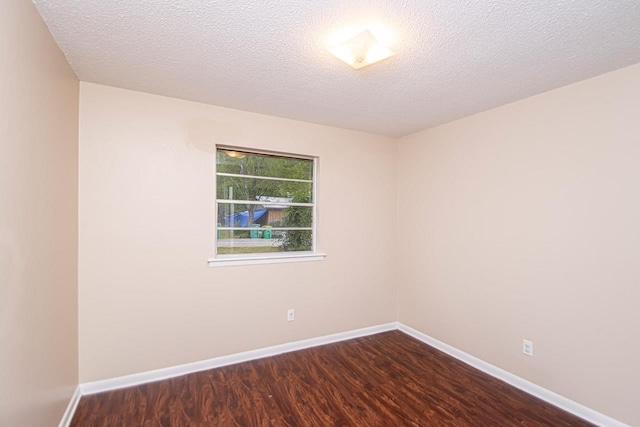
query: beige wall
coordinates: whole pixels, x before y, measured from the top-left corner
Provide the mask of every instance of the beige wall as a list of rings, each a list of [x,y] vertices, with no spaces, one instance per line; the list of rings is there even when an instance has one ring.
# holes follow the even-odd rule
[[[640,426],[640,366],[640,102],[640,64],[400,139],[399,154],[399,321],[542,386],[627,423]],[[534,341],[534,357],[522,355],[522,338]]]
[[[50,426],[57,425],[78,383],[77,317],[77,254],[78,82],[31,2],[20,0],[3,0],[0,6],[0,372],[0,425],[16,427]]]
[[[79,296],[80,336],[80,378],[82,382],[109,378],[394,321],[396,317],[394,266],[396,210],[396,146],[393,139],[222,108],[82,82],[80,99]],[[215,143],[319,156],[319,249],[329,254],[323,262],[209,268],[206,259],[213,255],[214,211],[213,156]],[[286,322],[286,309],[296,308],[296,321]]]

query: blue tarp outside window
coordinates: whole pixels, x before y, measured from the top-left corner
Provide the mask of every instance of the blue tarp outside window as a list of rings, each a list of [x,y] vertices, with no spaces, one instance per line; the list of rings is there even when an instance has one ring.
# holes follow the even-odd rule
[[[231,227],[235,226],[246,227],[248,223],[249,214],[248,210],[231,215],[225,215],[225,227]],[[268,209],[263,209],[254,211],[253,216],[253,221],[254,223],[266,213]]]

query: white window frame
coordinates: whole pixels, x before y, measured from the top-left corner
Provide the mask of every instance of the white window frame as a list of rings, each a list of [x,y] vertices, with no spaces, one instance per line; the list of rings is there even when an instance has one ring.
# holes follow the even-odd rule
[[[318,200],[317,192],[318,158],[315,156],[269,151],[258,149],[221,145],[216,145],[215,155],[213,160],[214,200],[214,217],[213,250],[215,255],[207,260],[210,267],[221,267],[241,265],[265,264],[299,262],[322,261],[327,255],[317,250]],[[270,204],[298,206],[312,206],[312,251],[282,252],[247,254],[229,254],[217,255],[218,240],[217,235],[217,230],[248,230],[241,227],[217,227],[218,207],[219,203],[229,203],[227,199],[217,199],[217,176],[236,176],[235,174],[217,173],[217,156],[218,150],[227,150],[260,155],[271,155],[313,161],[312,189],[313,193],[312,203],[288,203],[280,202],[250,201],[238,200],[242,204],[257,204],[266,205]],[[299,180],[284,178],[243,175],[236,175],[243,178],[251,178],[290,181],[309,182],[308,180]],[[296,230],[309,228],[287,227],[280,227],[276,230]]]

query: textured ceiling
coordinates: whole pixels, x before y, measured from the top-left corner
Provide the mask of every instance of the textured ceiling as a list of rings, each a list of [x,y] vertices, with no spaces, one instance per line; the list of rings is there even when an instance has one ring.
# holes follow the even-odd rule
[[[224,1],[220,0],[34,0],[47,25],[81,80],[328,125],[394,136],[404,135],[622,67],[640,62],[640,0],[277,0]],[[326,48],[367,27],[396,51],[395,57],[356,71],[331,55]]]

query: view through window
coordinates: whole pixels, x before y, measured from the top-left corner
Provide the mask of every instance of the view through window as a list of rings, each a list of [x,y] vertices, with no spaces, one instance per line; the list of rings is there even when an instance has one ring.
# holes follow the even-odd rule
[[[223,258],[273,253],[314,252],[314,218],[315,214],[314,195],[314,159],[284,155],[278,155],[224,148],[218,148],[216,154],[216,180],[217,234],[216,257]]]

